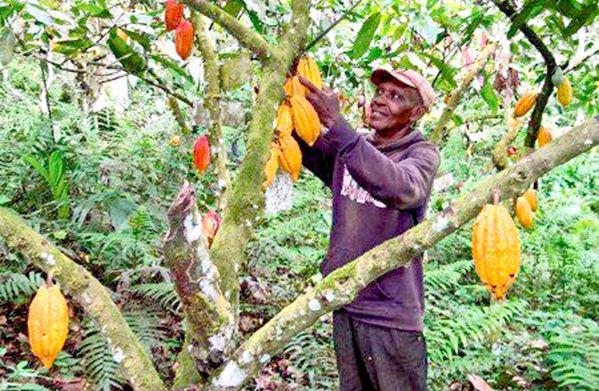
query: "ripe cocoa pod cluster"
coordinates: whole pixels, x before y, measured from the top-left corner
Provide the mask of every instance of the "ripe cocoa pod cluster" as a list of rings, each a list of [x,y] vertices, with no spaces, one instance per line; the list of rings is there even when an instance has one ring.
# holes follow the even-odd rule
[[[288,77],[283,87],[288,98],[280,104],[277,114],[276,140],[271,143],[271,154],[265,168],[266,176],[264,187],[268,187],[274,180],[278,167],[289,173],[294,181],[298,179],[301,170],[302,160],[301,148],[291,134],[294,129],[299,137],[311,146],[315,143],[319,136],[321,124],[317,113],[310,103],[305,97],[306,89],[299,80],[298,75],[310,80],[317,87],[322,89],[323,83],[318,66],[311,56],[304,56],[298,61],[296,74]]]
[[[188,59],[193,49],[194,39],[194,30],[192,24],[188,21],[184,19],[184,6],[175,0],[167,0],[164,19],[165,19],[166,30],[169,31],[175,30],[175,45],[176,51],[182,60]]]
[[[520,268],[520,237],[514,221],[505,207],[501,205],[485,205],[477,217],[474,224],[472,242],[472,255],[476,272],[487,289],[493,296],[495,300],[502,300],[505,296],[509,287],[514,283]]]
[[[68,332],[68,308],[66,300],[58,286],[53,284],[49,284],[39,288],[34,297],[29,307],[27,323],[28,329],[28,336],[31,349],[35,356],[39,358],[45,368],[50,368],[64,345]]]
[[[538,200],[536,195],[533,189],[528,189],[522,196],[518,197],[516,201],[515,206],[516,215],[521,224],[523,228],[528,229],[532,228],[533,222],[534,213],[537,209],[538,205]]]

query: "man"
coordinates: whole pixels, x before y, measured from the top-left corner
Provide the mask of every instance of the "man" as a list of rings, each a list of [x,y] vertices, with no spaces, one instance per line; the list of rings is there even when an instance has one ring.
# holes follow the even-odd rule
[[[434,103],[435,95],[432,87],[424,77],[412,70],[392,71],[377,68],[370,78],[376,87],[376,92],[371,102],[370,126],[374,129],[374,134],[366,136],[355,133],[340,114],[337,94],[321,91],[305,78],[299,79],[309,90],[307,97],[317,112],[323,125],[328,129],[311,148],[296,136],[302,149],[304,165],[318,176],[333,192],[333,220],[328,253],[321,266],[322,273],[326,275],[383,242],[405,232],[422,220],[440,158],[434,145],[428,142],[412,127]],[[426,345],[422,334],[424,297],[421,259],[414,259],[409,266],[388,273],[364,288],[354,301],[334,313],[334,340],[341,387],[341,391],[420,391],[426,389]]]

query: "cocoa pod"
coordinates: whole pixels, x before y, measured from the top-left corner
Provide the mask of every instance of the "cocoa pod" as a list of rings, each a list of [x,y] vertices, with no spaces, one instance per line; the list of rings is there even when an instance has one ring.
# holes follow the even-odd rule
[[[572,99],[572,95],[573,91],[570,83],[568,78],[564,76],[562,82],[559,86],[557,90],[557,95],[559,103],[565,108],[569,105]]]
[[[538,206],[538,199],[534,190],[532,189],[528,189],[522,196],[527,200],[530,206],[532,211],[534,212],[537,210]]]
[[[181,144],[181,138],[179,135],[175,135],[171,137],[169,141],[169,144],[174,147],[179,147]]]
[[[531,206],[525,197],[518,197],[516,203],[515,209],[516,211],[516,215],[522,226],[526,229],[532,228],[533,224],[533,215]]]
[[[318,115],[312,106],[304,97],[297,95],[293,95],[290,100],[293,123],[297,133],[308,145],[312,146],[319,137],[321,124]]]
[[[64,345],[68,334],[68,308],[66,300],[60,289],[57,285],[46,285],[39,288],[34,298],[29,307],[27,324],[28,328],[28,337],[32,352],[41,360],[45,368],[50,368]]]
[[[323,83],[321,75],[317,64],[313,58],[309,56],[303,56],[299,61],[297,68],[297,74],[306,78],[311,82],[317,87],[321,90],[323,87]]]
[[[275,178],[276,173],[279,166],[278,160],[279,160],[280,149],[278,143],[272,142],[270,150],[270,157],[266,164],[265,168],[266,178],[263,184],[264,189],[265,188],[271,185]],[[283,137],[289,136],[291,135],[283,135]]]
[[[174,30],[178,27],[181,22],[183,18],[183,12],[184,6],[178,3],[174,0],[167,0],[165,14],[165,18],[166,30],[169,31]]]
[[[516,276],[520,268],[520,239],[518,231],[507,209],[500,205],[485,205],[475,221],[473,230],[472,245],[472,254],[476,271],[485,286],[489,290],[496,300],[503,300],[508,289],[515,281]]]
[[[294,128],[291,109],[287,103],[282,102],[279,107],[277,115],[277,129],[280,135],[290,135]]]
[[[302,85],[297,76],[294,76],[287,79],[284,86],[285,93],[289,97],[296,95],[300,96],[305,97],[306,93],[306,88]]]
[[[175,45],[176,51],[182,60],[186,60],[190,55],[193,49],[194,37],[194,32],[192,24],[188,21],[184,20],[179,23],[179,25],[176,30],[175,37]]]
[[[553,139],[553,137],[551,133],[547,129],[542,126],[539,129],[537,136],[537,142],[539,147],[543,147],[550,143]]]
[[[532,92],[527,92],[520,98],[516,104],[514,112],[514,117],[520,117],[526,115],[534,105],[538,96],[538,93]]]
[[[213,240],[220,227],[222,220],[218,214],[215,211],[211,210],[206,213],[202,219],[202,231],[203,235],[207,238],[209,247],[211,245]]]
[[[297,180],[301,171],[302,159],[301,149],[298,144],[292,136],[284,136],[278,139],[278,144],[280,152],[278,158],[278,162],[281,169],[291,174],[292,180]]]
[[[200,174],[204,174],[210,163],[211,158],[210,153],[210,147],[208,139],[206,135],[203,135],[195,142],[193,152],[193,158],[194,164]]]

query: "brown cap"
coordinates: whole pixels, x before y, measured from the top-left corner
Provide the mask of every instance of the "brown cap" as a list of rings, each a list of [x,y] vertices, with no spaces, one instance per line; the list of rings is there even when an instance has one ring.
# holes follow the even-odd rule
[[[414,70],[391,70],[391,71],[381,68],[374,70],[371,76],[371,81],[377,86],[383,79],[391,78],[416,89],[420,95],[424,105],[427,110],[431,108],[436,99],[436,95],[431,85],[427,79]]]

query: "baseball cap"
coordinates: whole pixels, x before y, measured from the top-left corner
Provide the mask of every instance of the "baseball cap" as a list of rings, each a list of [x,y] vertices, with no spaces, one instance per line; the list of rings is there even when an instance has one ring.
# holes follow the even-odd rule
[[[383,68],[379,68],[374,70],[371,76],[371,80],[373,84],[378,85],[383,79],[391,78],[416,89],[420,95],[424,105],[427,110],[431,108],[436,99],[436,95],[432,86],[424,76],[413,70],[388,70]]]

